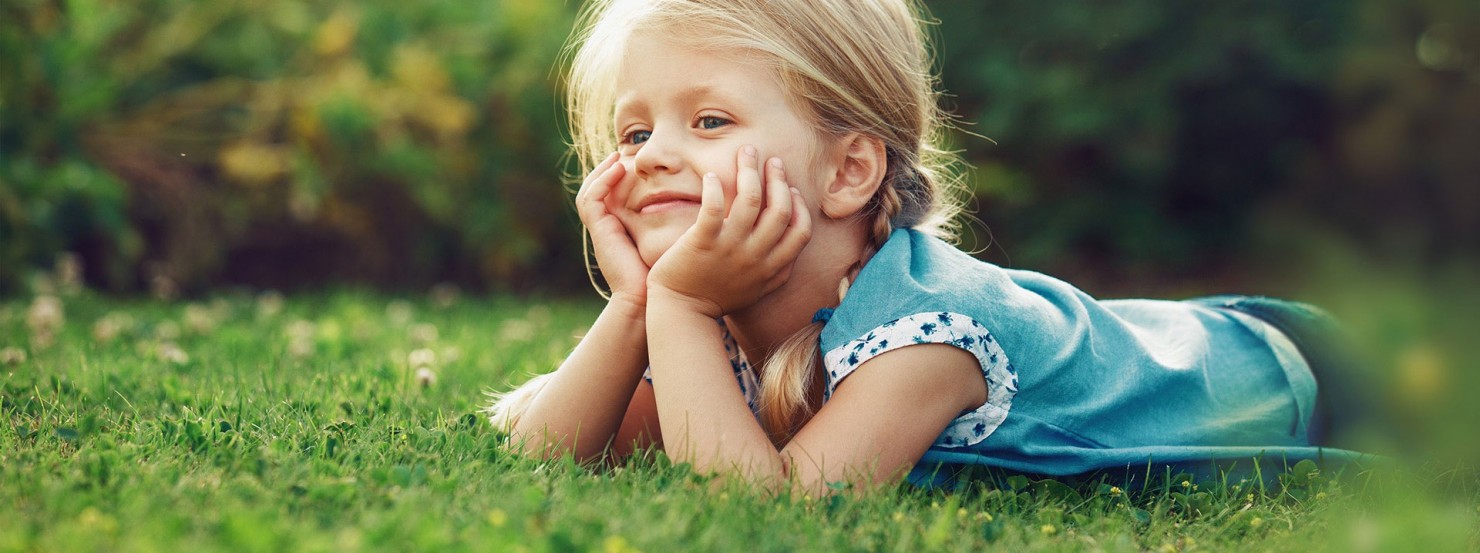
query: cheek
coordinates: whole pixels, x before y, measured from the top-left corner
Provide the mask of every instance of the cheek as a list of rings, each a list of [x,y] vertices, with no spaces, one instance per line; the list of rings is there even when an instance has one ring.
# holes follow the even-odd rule
[[[726,145],[718,147],[709,148],[701,155],[694,156],[694,178],[698,179],[699,190],[702,190],[702,181],[704,174],[713,173],[718,176],[727,201],[734,197],[737,175],[736,154],[740,145]]]

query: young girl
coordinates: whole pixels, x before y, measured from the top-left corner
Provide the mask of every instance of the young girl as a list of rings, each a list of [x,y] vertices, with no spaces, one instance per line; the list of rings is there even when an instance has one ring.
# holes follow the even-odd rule
[[[488,412],[528,452],[590,460],[654,446],[699,470],[766,484],[793,482],[817,491],[839,481],[865,486],[894,481],[917,465],[941,462],[985,465],[1038,474],[1075,474],[1097,469],[1250,457],[1269,451],[1284,459],[1311,457],[1317,382],[1296,344],[1301,305],[1235,297],[1194,302],[1099,301],[1052,277],[978,262],[941,240],[957,207],[947,192],[938,140],[941,122],[924,35],[910,0],[598,0],[586,9],[568,87],[575,149],[588,173],[575,202],[611,294],[603,312],[561,368],[499,398]]]

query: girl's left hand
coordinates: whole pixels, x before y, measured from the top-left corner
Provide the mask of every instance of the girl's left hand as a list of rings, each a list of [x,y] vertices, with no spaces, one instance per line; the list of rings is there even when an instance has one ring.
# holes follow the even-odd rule
[[[797,257],[810,238],[811,224],[807,208],[799,192],[787,184],[780,158],[770,158],[763,177],[755,147],[746,145],[738,153],[735,200],[732,206],[726,206],[724,192],[718,177],[712,173],[704,175],[698,221],[652,266],[648,279],[649,300],[661,298],[681,301],[697,312],[716,318],[750,305],[785,282]]]

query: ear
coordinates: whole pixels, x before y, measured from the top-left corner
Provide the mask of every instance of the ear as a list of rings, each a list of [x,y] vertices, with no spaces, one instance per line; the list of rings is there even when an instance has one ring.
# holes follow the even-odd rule
[[[887,170],[887,156],[884,142],[876,137],[859,133],[849,133],[834,143],[835,170],[830,181],[824,189],[819,201],[822,214],[833,219],[842,219],[852,216],[866,207],[881,184]]]

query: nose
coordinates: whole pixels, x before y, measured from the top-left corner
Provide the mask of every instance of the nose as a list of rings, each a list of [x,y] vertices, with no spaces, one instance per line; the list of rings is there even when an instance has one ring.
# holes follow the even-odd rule
[[[634,157],[634,167],[639,175],[646,176],[663,173],[670,173],[678,170],[680,163],[677,145],[678,136],[671,132],[664,132],[655,128],[650,134],[648,139],[642,143]]]

